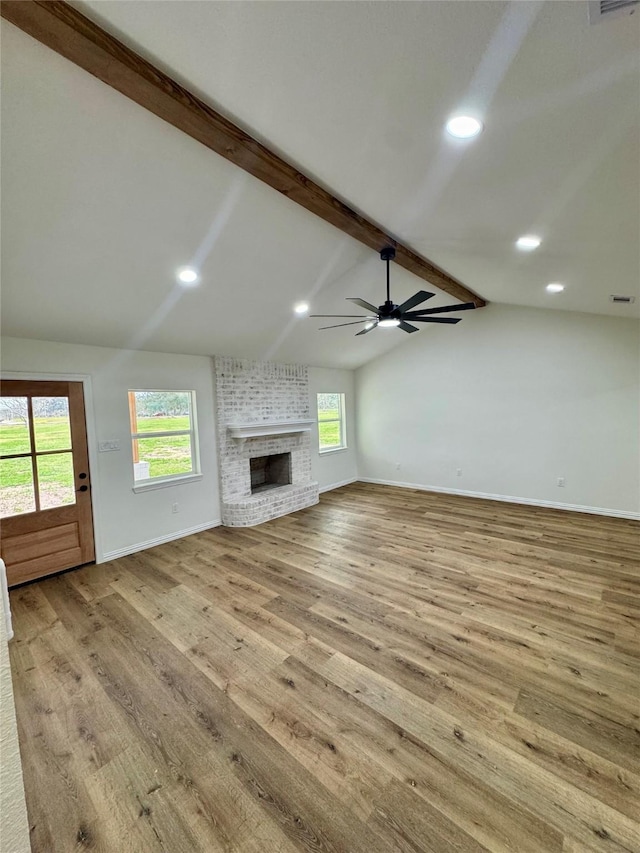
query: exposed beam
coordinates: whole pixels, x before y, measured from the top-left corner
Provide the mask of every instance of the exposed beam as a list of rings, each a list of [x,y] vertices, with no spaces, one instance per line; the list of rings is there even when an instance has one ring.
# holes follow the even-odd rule
[[[0,11],[2,17],[145,108],[350,236],[377,251],[389,244],[396,247],[396,263],[462,302],[474,302],[478,308],[487,304],[484,300],[435,264],[417,254],[334,196],[168,76],[67,3],[57,0],[1,0]]]

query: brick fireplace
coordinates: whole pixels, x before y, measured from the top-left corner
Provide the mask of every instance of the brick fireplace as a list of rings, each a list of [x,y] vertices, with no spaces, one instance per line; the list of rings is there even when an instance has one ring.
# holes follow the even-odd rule
[[[219,465],[221,481],[222,521],[227,526],[252,526],[318,503],[318,483],[311,479],[310,425],[308,375],[306,366],[260,362],[224,357],[215,357]]]

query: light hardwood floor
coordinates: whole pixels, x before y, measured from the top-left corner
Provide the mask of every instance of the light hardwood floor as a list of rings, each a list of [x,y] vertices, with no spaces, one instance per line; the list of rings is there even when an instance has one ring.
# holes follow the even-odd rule
[[[634,522],[356,483],[322,496],[320,505],[247,531],[219,528],[100,566],[93,566],[12,591],[16,637],[11,650],[33,853],[63,853],[67,851],[247,853],[389,853],[393,851],[640,852],[640,526]]]

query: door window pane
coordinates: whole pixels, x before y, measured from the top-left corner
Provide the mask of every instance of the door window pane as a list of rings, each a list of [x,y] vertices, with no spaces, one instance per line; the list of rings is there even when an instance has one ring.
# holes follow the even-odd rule
[[[36,450],[39,452],[57,450],[67,450],[71,448],[71,440],[69,410],[69,402],[67,397],[33,397],[32,401]]]
[[[75,491],[72,453],[61,453],[37,457],[37,464],[40,506],[42,510],[76,503]]]
[[[26,397],[0,397],[0,455],[7,455],[31,452],[28,422],[28,409]]]
[[[184,436],[168,436],[152,438],[137,439],[138,461],[135,471],[136,479],[146,479],[160,477],[168,477],[178,474],[192,473],[191,440],[189,435]]]
[[[36,510],[31,457],[26,458],[6,459],[0,460],[0,516],[5,517],[32,512]]]

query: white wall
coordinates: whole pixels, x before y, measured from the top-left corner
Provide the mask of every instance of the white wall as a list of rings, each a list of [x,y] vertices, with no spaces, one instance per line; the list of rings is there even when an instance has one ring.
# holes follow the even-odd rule
[[[87,401],[87,422],[92,463],[92,491],[96,521],[96,548],[98,562],[216,524],[220,517],[219,492],[214,419],[212,362],[210,358],[145,352],[138,352],[10,338],[3,338],[2,343],[2,374],[20,372],[27,378],[47,374],[89,374],[91,381],[91,394]],[[128,389],[195,389],[200,443],[201,480],[138,493],[133,493],[132,454],[127,393]],[[121,451],[97,453],[97,442],[116,439],[121,443]],[[178,513],[171,513],[173,503],[180,505]]]
[[[317,394],[327,392],[345,393],[346,410],[347,449],[319,454],[318,434],[317,425],[313,427],[311,435],[312,473],[313,479],[319,482],[320,492],[354,481],[357,477],[356,429],[355,420],[355,384],[353,371],[349,370],[309,367],[309,378],[310,408],[312,418],[317,418]]]
[[[566,312],[493,305],[465,315],[456,327],[434,327],[408,338],[407,343],[356,371],[359,478],[524,499],[547,504],[559,503],[609,511],[616,514],[636,514],[640,511],[639,452],[639,325],[637,321]],[[566,487],[558,488],[556,478],[565,477]]]
[[[5,620],[0,607],[0,756],[0,813],[1,817],[0,840],[0,853],[30,853],[31,849],[19,748],[7,639]]]

